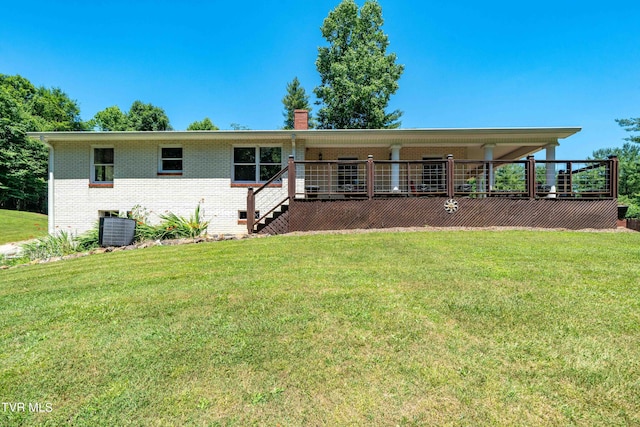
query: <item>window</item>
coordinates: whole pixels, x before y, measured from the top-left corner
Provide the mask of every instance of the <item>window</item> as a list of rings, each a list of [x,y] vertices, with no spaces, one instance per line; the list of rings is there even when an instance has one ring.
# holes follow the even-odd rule
[[[99,212],[98,210],[99,217],[119,217],[119,211],[115,210],[100,210]]]
[[[234,167],[233,170],[233,181],[238,182],[264,182],[270,179],[282,169],[281,147],[234,147],[233,156]]]
[[[444,164],[442,161],[442,157],[423,157],[422,161],[434,161],[433,163],[423,163],[423,170],[422,174],[423,184],[427,186],[432,191],[441,190],[445,189],[445,183]],[[435,162],[437,159],[440,162]]]
[[[238,219],[241,220],[247,220],[247,211],[245,210],[241,210],[239,211],[238,212]],[[260,217],[260,211],[258,210],[256,210],[254,215],[255,219],[259,219]]]
[[[159,173],[178,174],[182,172],[183,168],[183,156],[182,147],[178,147],[172,146],[173,147],[166,146],[168,147],[160,147],[159,166]]]
[[[112,183],[114,176],[114,148],[106,148],[102,147],[98,148],[97,147],[92,149],[92,172],[91,181],[95,183]]]
[[[358,163],[350,164],[338,164],[338,186],[352,186],[358,184]],[[343,161],[355,161],[358,159],[355,157],[339,157],[338,160]]]

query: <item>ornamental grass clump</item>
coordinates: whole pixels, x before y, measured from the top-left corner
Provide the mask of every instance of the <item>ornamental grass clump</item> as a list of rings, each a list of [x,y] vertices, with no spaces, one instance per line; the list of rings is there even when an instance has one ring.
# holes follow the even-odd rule
[[[205,221],[203,217],[203,211],[198,203],[194,213],[187,219],[170,212],[164,215],[160,215],[162,222],[158,227],[162,234],[160,238],[163,239],[188,238],[195,238],[205,234],[209,224],[209,221]]]
[[[204,211],[198,203],[194,212],[188,219],[170,212],[159,216],[162,221],[156,225],[150,223],[149,218],[150,212],[139,206],[135,206],[132,211],[130,218],[135,219],[136,223],[135,242],[141,242],[151,240],[160,240],[184,238],[195,238],[204,235],[208,228],[210,222],[204,220]]]
[[[36,241],[22,245],[22,255],[30,260],[45,259],[67,255],[77,252],[78,248],[78,243],[72,234],[62,231],[55,235],[50,235],[36,240]]]
[[[78,252],[90,251],[99,247],[99,222],[96,222],[95,226],[91,229],[75,238],[75,242],[78,244],[76,248]]]
[[[134,241],[140,242],[159,239],[160,233],[156,226],[149,224],[149,211],[139,205],[133,207],[131,212],[128,217],[135,220],[136,222]]]

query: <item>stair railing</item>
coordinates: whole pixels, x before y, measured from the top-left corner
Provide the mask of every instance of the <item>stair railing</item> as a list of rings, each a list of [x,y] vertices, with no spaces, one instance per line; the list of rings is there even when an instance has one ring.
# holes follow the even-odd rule
[[[289,156],[288,165],[254,191],[252,187],[248,188],[247,201],[247,229],[249,234],[255,233],[257,225],[263,222],[275,211],[290,199],[295,198],[295,165],[293,156]],[[288,174],[288,182],[287,193],[283,195],[282,186],[273,185],[278,181],[283,179]],[[256,209],[258,206],[265,209],[258,214]],[[270,192],[266,191],[267,189],[271,190],[280,188],[280,191]],[[258,196],[262,194],[266,196],[262,199],[258,201]]]

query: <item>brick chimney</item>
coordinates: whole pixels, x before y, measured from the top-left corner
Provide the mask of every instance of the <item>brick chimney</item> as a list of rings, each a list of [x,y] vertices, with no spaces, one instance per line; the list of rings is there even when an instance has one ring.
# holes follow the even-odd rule
[[[301,109],[297,109],[295,110],[294,111],[294,130],[307,130],[308,128],[308,110]]]

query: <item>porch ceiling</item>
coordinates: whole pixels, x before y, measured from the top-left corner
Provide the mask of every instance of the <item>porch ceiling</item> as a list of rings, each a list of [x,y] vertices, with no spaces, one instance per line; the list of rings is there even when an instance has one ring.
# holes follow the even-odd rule
[[[484,146],[488,145],[493,147],[493,159],[498,160],[517,160],[545,149],[549,145],[558,145],[559,139],[564,139],[580,131],[579,126],[569,128],[497,128],[475,129],[422,129],[358,131],[332,131],[328,134],[324,132],[297,134],[297,141],[303,141],[308,148],[327,148],[363,146],[370,147],[390,147],[394,145],[398,145],[403,148],[436,146],[453,147],[465,147],[467,151],[467,158],[476,159],[484,159]]]
[[[302,133],[296,132],[297,141],[304,141],[307,147],[334,147],[342,145],[352,146],[356,145],[377,147],[397,145],[404,147],[439,146],[450,146],[475,147],[480,151],[485,144],[495,144],[495,153],[505,155],[522,147],[528,147],[521,151],[526,155],[539,150],[550,144],[557,144],[559,139],[564,139],[580,131],[579,127],[571,128],[504,128],[470,129],[423,129],[389,130],[371,130],[313,131]]]
[[[385,130],[340,130],[295,132],[299,139],[305,140],[308,146],[316,146],[324,144],[334,146],[342,143],[373,144],[385,145],[400,144],[407,146],[429,144],[465,145],[474,144],[516,142],[521,144],[535,145],[545,142],[555,141],[566,138],[580,131],[581,127],[568,127],[566,128],[458,128],[436,129],[407,129]]]

